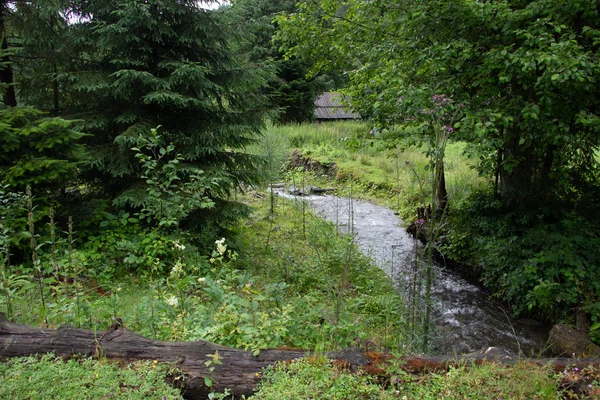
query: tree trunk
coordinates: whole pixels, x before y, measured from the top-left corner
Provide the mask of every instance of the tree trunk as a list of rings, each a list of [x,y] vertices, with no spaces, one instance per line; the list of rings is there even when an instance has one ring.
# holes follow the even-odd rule
[[[443,159],[437,163],[436,168],[436,198],[437,202],[436,209],[436,216],[441,217],[446,209],[448,202],[448,198],[445,180],[444,162]]]
[[[5,22],[7,11],[7,1],[0,1],[0,22],[1,48],[4,55],[0,58],[0,62],[7,63],[2,70],[0,68],[0,83],[8,85],[4,94],[4,104],[11,107],[16,107],[17,105],[15,90],[13,85],[14,81],[13,73],[9,57],[5,54],[8,49],[8,45],[6,37]]]
[[[204,385],[204,376],[213,379],[213,391],[224,391],[227,387],[235,397],[251,395],[260,379],[262,369],[278,361],[297,359],[309,355],[308,351],[274,349],[264,350],[257,356],[253,356],[251,352],[235,349],[204,341],[188,342],[164,342],[151,340],[124,329],[119,328],[103,332],[63,327],[56,329],[43,329],[11,323],[0,312],[0,357],[16,357],[53,352],[58,355],[63,356],[78,354],[95,357],[100,356],[127,361],[150,360],[173,363],[187,375],[184,397],[188,399],[201,399],[206,397],[211,390]],[[402,357],[402,366],[406,371],[415,372],[447,370],[450,365],[481,364],[487,360],[509,364],[515,363],[518,359],[504,356],[496,356],[489,350],[465,356]],[[355,371],[362,367],[367,373],[384,375],[383,365],[392,358],[390,355],[369,351],[368,341],[365,350],[353,349],[325,354],[330,359],[338,360],[351,370]],[[581,367],[591,365],[600,366],[600,359],[589,359],[585,360],[568,358],[531,360],[531,362],[543,365],[552,364],[556,371],[564,369],[567,365]],[[222,365],[217,365],[212,373],[205,364],[217,350],[221,358]]]
[[[0,357],[14,357],[53,352],[59,356],[81,354],[88,356],[100,356],[127,361],[150,360],[173,363],[187,374],[185,397],[190,399],[205,398],[211,390],[204,383],[204,376],[213,380],[213,391],[224,391],[227,387],[236,396],[251,395],[260,378],[262,369],[278,361],[297,359],[306,356],[308,352],[301,350],[281,350],[275,349],[263,350],[257,357],[248,351],[239,350],[204,341],[188,342],[167,342],[155,341],[138,335],[126,329],[119,328],[109,333],[66,327],[61,327],[55,330],[36,328],[9,322],[3,313],[0,313]],[[329,358],[342,360],[355,369],[368,364],[368,360],[359,349],[327,354]],[[205,364],[217,350],[221,358],[222,365],[217,365],[212,373]]]
[[[505,132],[506,143],[502,151],[503,155],[502,164],[499,169],[500,183],[500,195],[504,204],[510,207],[519,207],[525,205],[529,199],[532,189],[535,160],[530,147],[526,148],[519,144],[520,139],[520,135],[515,133],[508,137],[510,134]]]

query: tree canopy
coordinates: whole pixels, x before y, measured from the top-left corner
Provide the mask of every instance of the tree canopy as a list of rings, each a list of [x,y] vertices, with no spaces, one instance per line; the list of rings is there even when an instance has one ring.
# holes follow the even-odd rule
[[[397,1],[322,0],[300,3],[298,13],[280,19],[279,37],[286,42],[287,54],[314,59],[316,69],[343,68],[351,78],[347,92],[353,100],[353,107],[384,126],[412,118],[429,105],[429,99],[436,94],[444,95],[463,107],[463,118],[453,126],[455,137],[469,142],[480,160],[479,166],[482,171],[500,175],[498,191],[506,204],[516,206],[528,205],[532,193],[538,194],[536,201],[568,200],[572,183],[585,181],[597,166],[594,155],[599,145],[600,113],[598,47],[600,43],[599,9],[596,1],[581,1],[568,4],[562,1],[498,1],[492,2],[465,0]]]

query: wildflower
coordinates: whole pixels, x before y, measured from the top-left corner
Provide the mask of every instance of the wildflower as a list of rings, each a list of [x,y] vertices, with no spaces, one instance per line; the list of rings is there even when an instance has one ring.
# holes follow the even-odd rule
[[[215,243],[217,246],[216,250],[218,254],[222,256],[224,254],[225,254],[227,247],[228,246],[224,244],[226,239],[224,237],[221,239],[216,241]]]
[[[202,284],[206,281],[206,278],[204,277],[200,277],[199,279],[198,277],[198,282]]]
[[[172,295],[165,299],[165,301],[168,305],[174,307],[176,307],[178,304],[178,299],[176,296]]]
[[[426,221],[423,219],[419,219],[414,222],[417,224],[422,224]]]
[[[185,250],[185,245],[181,244],[177,241],[173,241],[173,244],[176,249],[181,251]]]
[[[177,275],[183,272],[183,264],[179,261],[177,261],[173,267],[171,271],[171,275]]]
[[[575,367],[574,370],[576,372],[580,371],[579,370],[579,368]]]

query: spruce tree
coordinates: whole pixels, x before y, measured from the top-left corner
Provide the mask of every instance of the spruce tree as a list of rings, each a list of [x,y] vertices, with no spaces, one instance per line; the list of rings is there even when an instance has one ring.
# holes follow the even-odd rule
[[[145,207],[148,199],[148,187],[133,147],[138,147],[141,137],[148,137],[157,126],[162,141],[156,148],[173,146],[173,153],[178,159],[178,178],[184,183],[201,169],[208,188],[205,194],[217,205],[217,211],[225,211],[228,196],[233,189],[243,184],[257,182],[259,159],[244,153],[244,148],[260,134],[266,109],[263,96],[259,92],[269,72],[242,63],[231,50],[236,33],[226,19],[227,13],[203,10],[195,0],[99,1],[81,2],[78,12],[90,20],[76,25],[83,36],[87,36],[88,50],[80,55],[81,61],[71,75],[72,87],[82,96],[73,102],[72,112],[84,120],[82,130],[92,135],[87,142],[93,160],[83,172],[91,188],[113,200],[114,204],[124,207]]]

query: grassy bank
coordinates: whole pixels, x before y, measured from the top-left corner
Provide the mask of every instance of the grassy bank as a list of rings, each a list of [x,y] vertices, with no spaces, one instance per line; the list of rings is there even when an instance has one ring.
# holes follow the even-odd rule
[[[429,162],[425,154],[426,146],[410,142],[406,132],[398,131],[384,131],[371,134],[370,129],[364,122],[347,122],[277,126],[271,128],[267,135],[286,137],[289,148],[298,150],[304,155],[327,165],[335,163],[338,171],[334,181],[343,192],[353,182],[357,196],[368,198],[395,209],[404,218],[413,217],[416,207],[431,202],[432,175],[428,168]],[[484,187],[490,183],[479,177],[477,172],[473,167],[474,163],[464,154],[466,144],[459,142],[450,142],[446,150],[445,167],[447,188],[450,201],[454,204],[462,202],[473,187]]]

